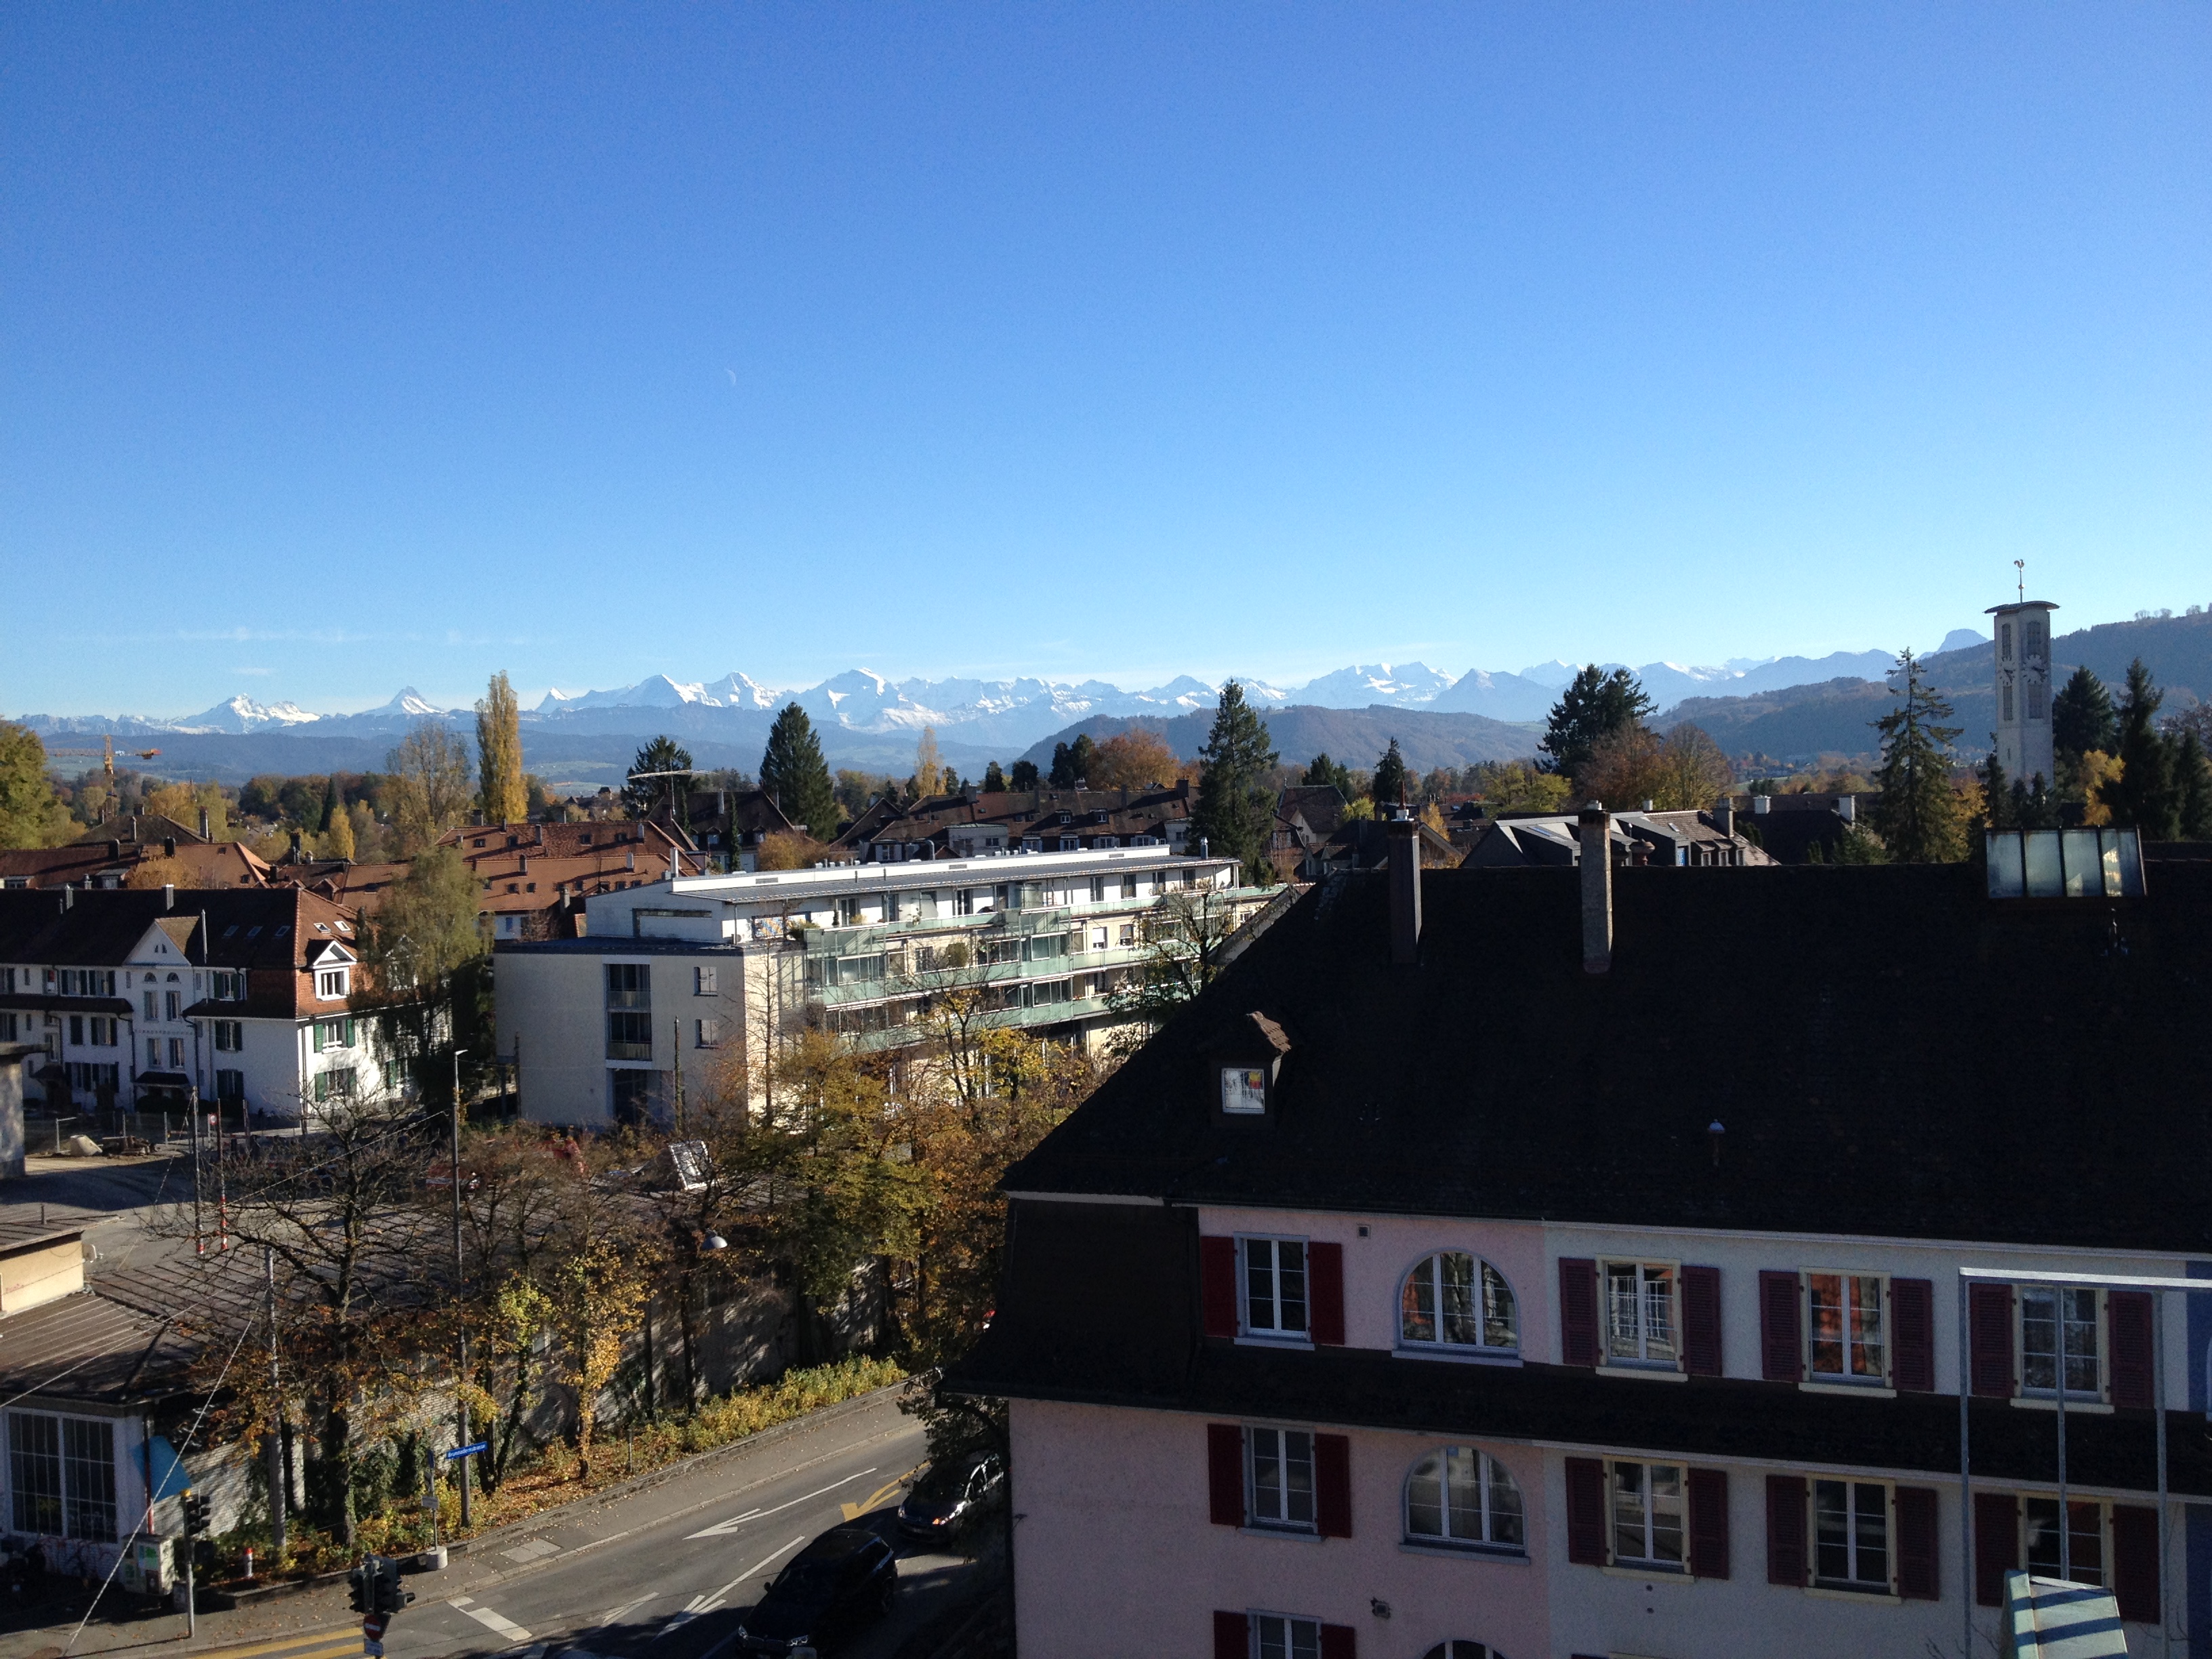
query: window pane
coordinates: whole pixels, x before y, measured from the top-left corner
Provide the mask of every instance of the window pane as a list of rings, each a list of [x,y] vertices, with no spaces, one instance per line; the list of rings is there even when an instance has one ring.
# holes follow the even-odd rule
[[[1842,1285],[1844,1282],[1840,1275],[1815,1273],[1808,1275],[1810,1343],[1810,1370],[1816,1375],[1839,1376],[1844,1372]]]
[[[1489,1526],[1488,1539],[1492,1543],[1520,1547],[1525,1543],[1522,1498],[1514,1480],[1504,1466],[1486,1456],[1484,1462],[1488,1495]]]
[[[1647,1559],[1644,1467],[1638,1463],[1618,1462],[1613,1465],[1614,1555],[1619,1559],[1638,1560]]]
[[[1856,1276],[1851,1279],[1850,1338],[1851,1374],[1857,1377],[1879,1379],[1883,1370],[1883,1334],[1880,1279],[1873,1276]]]
[[[1607,1346],[1609,1357],[1634,1359],[1641,1357],[1638,1282],[1638,1270],[1633,1264],[1607,1264]]]
[[[1474,1264],[1472,1256],[1459,1253],[1445,1253],[1436,1258],[1438,1271],[1440,1313],[1444,1342],[1473,1346],[1479,1342],[1480,1335],[1474,1303]]]
[[[1486,1261],[1482,1269],[1484,1293],[1484,1342],[1491,1346],[1517,1347],[1517,1314],[1512,1292],[1502,1276]]]
[[[1407,1276],[1401,1294],[1401,1339],[1409,1341],[1429,1342],[1436,1340],[1435,1258],[1430,1258]]]
[[[1316,1519],[1311,1434],[1303,1431],[1284,1431],[1282,1459],[1285,1485],[1285,1521],[1309,1525]]]
[[[1434,1454],[1418,1462],[1407,1482],[1407,1524],[1409,1534],[1425,1537],[1444,1536],[1443,1479],[1443,1454]]]
[[[1672,1270],[1665,1267],[1647,1267],[1644,1269],[1644,1310],[1646,1358],[1671,1362],[1675,1357],[1674,1333],[1672,1320]]]
[[[1850,1579],[1850,1520],[1848,1510],[1848,1482],[1820,1480],[1813,1484],[1815,1526],[1815,1577],[1825,1581],[1846,1582]]]
[[[1320,1628],[1318,1623],[1311,1620],[1297,1620],[1290,1621],[1291,1650],[1291,1659],[1320,1659]]]
[[[58,1420],[52,1416],[11,1411],[9,1420],[13,1529],[18,1533],[61,1535],[64,1532]]]
[[[1247,1282],[1248,1324],[1255,1329],[1277,1328],[1274,1304],[1273,1243],[1266,1240],[1246,1240],[1244,1244]]]
[[[62,1421],[70,1537],[106,1541],[115,1538],[115,1493],[112,1425],[106,1422],[66,1419]]]
[[[1279,1431],[1255,1429],[1249,1431],[1252,1466],[1252,1512],[1255,1519],[1279,1520],[1283,1517],[1282,1475]]]
[[[1677,1466],[1653,1465],[1650,1468],[1652,1559],[1677,1565],[1684,1560],[1684,1494],[1682,1469]]]
[[[2050,1391],[2055,1388],[2055,1362],[2056,1343],[2052,1294],[2047,1291],[2023,1290],[2021,1293],[2023,1384],[2027,1389]]]
[[[2056,1578],[2062,1575],[2062,1563],[2057,1532],[2058,1507],[2056,1498],[2029,1498],[2025,1504],[2028,1569],[2032,1573]],[[2100,1505],[2093,1501],[2069,1504],[2071,1539],[2071,1582],[2103,1584]]]
[[[2093,1289],[2069,1289],[2061,1292],[2064,1306],[2065,1323],[2066,1387],[2069,1391],[2094,1395],[2099,1392],[2097,1324],[2097,1292]]]
[[[1277,1617],[1262,1615],[1255,1621],[1258,1630],[1258,1652],[1261,1659],[1289,1659],[1289,1653],[1286,1627],[1288,1621]]]
[[[1483,1540],[1480,1480],[1478,1455],[1468,1448],[1453,1448],[1446,1455],[1446,1480],[1449,1505],[1448,1520],[1452,1538],[1469,1541]]]
[[[1856,1556],[1852,1577],[1857,1583],[1886,1586],[1888,1577],[1887,1558],[1887,1489],[1878,1484],[1856,1483],[1854,1486]]]
[[[1286,1332],[1304,1332],[1307,1328],[1305,1279],[1303,1243],[1282,1240],[1276,1244],[1279,1328]]]

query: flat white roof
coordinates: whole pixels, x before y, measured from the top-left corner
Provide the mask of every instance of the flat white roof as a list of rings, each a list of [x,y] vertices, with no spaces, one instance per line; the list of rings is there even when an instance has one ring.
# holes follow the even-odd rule
[[[808,896],[847,891],[982,885],[999,882],[1037,880],[1058,874],[1093,872],[1115,867],[1179,867],[1214,871],[1233,865],[1233,859],[1182,856],[1164,845],[1060,853],[1017,852],[977,857],[842,865],[774,872],[683,877],[655,884],[671,888],[672,896],[712,897],[732,902],[799,894]],[[625,891],[632,896],[645,890],[631,889]]]

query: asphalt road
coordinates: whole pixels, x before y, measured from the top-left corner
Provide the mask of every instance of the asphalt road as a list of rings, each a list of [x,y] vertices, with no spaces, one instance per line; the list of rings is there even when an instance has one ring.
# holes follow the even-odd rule
[[[864,1517],[895,1539],[893,1515],[907,1481],[926,1460],[922,1431],[887,1398],[754,1448],[731,1452],[644,1490],[601,1503],[574,1506],[458,1555],[445,1572],[410,1572],[402,1582],[418,1599],[392,1620],[383,1641],[387,1659],[432,1659],[495,1654],[524,1659],[706,1659],[725,1644],[769,1578],[806,1541],[838,1522]],[[358,1625],[342,1584],[229,1613],[202,1616],[194,1654],[211,1659],[347,1659],[362,1652]],[[900,1586],[890,1615],[839,1650],[840,1659],[889,1659],[906,1637],[969,1593],[979,1569],[965,1558],[924,1553],[901,1544]],[[181,1615],[89,1626],[71,1654],[122,1653],[175,1639]],[[26,1631],[0,1642],[0,1659],[23,1659],[54,1634]]]

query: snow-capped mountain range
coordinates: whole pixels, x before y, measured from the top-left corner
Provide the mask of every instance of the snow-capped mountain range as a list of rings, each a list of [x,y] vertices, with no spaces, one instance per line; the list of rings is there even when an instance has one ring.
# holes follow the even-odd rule
[[[714,680],[678,681],[662,674],[620,688],[570,692],[553,690],[524,715],[525,724],[546,731],[642,731],[635,711],[660,711],[686,732],[750,731],[787,702],[797,702],[824,732],[892,737],[930,727],[953,743],[1016,749],[1093,715],[1176,717],[1214,706],[1219,686],[1188,675],[1143,690],[1128,691],[1103,681],[1057,682],[1035,678],[894,681],[866,669],[852,669],[801,690],[775,689],[735,671]],[[1507,722],[1541,721],[1578,666],[1555,659],[1511,672],[1476,669],[1457,677],[1415,663],[1353,665],[1292,687],[1243,678],[1247,696],[1263,707],[1367,708],[1376,704],[1476,714]],[[441,709],[409,687],[377,708],[340,715],[312,713],[289,701],[265,704],[242,695],[183,719],[29,715],[25,722],[42,732],[237,734],[290,732],[367,737],[392,732],[428,717],[465,726],[474,718],[468,708]],[[1811,658],[1736,659],[1717,667],[1652,662],[1633,671],[1661,710],[1690,696],[1748,695],[1843,678],[1881,679],[1892,663],[1891,653],[1877,650]],[[1984,635],[1962,629],[1944,639],[1944,652],[1984,642]]]

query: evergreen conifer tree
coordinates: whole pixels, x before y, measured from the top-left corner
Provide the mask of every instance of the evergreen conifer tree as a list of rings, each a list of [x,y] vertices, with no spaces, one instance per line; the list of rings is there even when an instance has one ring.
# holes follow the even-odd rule
[[[625,810],[632,818],[645,818],[657,806],[673,804],[689,787],[686,780],[663,775],[637,775],[690,771],[694,766],[693,757],[688,750],[665,734],[657,736],[635,753],[622,794]]]
[[[1900,654],[1897,672],[1903,676],[1903,703],[1874,724],[1881,734],[1882,764],[1876,776],[1882,793],[1875,825],[1892,860],[1901,862],[1956,862],[1967,854],[1966,816],[1948,777],[1949,747],[1961,729],[1939,725],[1953,710],[1924,680],[1918,659],[1909,648]]]
[[[1008,785],[1013,790],[1018,792],[1032,792],[1039,787],[1039,769],[1034,762],[1024,759],[1014,763],[1008,775]]]
[[[1588,761],[1598,740],[1631,726],[1640,724],[1653,710],[1652,702],[1633,675],[1625,667],[1607,674],[1591,664],[1579,672],[1549,713],[1547,733],[1540,746],[1546,757],[1540,763],[1547,772],[1570,775]]]
[[[2020,827],[2014,814],[2014,792],[2022,787],[2015,781],[2009,783],[1994,748],[1980,770],[1984,806],[1984,817],[1988,827],[1994,830],[2008,830]]]
[[[2212,842],[2212,763],[2193,729],[2185,729],[2176,751],[2177,787],[2180,796],[2180,836],[2192,842]]]
[[[1316,755],[1310,764],[1301,781],[1304,785],[1310,787],[1334,787],[1348,803],[1352,797],[1353,788],[1349,769],[1334,761],[1324,751]]]
[[[1266,857],[1273,819],[1273,799],[1262,781],[1278,759],[1265,722],[1246,701],[1240,684],[1231,679],[1223,688],[1215,719],[1200,757],[1204,767],[1192,823],[1192,834],[1205,840],[1212,856],[1234,856],[1242,861],[1249,884],[1271,884],[1274,876]]]
[[[1406,798],[1408,787],[1408,775],[1398,740],[1394,738],[1389,740],[1388,750],[1379,760],[1370,784],[1370,794],[1380,816]]]
[[[2110,809],[2114,824],[2136,827],[2144,841],[2166,841],[2179,839],[2183,804],[2174,746],[2157,727],[2156,716],[2164,697],[2139,657],[2129,665],[2126,698],[2118,712],[2120,776],[2101,787],[2099,799]]]
[[[1006,780],[999,762],[994,759],[988,763],[981,787],[985,792],[995,793],[1006,791],[1007,785]]]
[[[780,711],[771,728],[760,768],[761,786],[787,818],[819,841],[828,841],[836,834],[840,818],[832,780],[816,734],[804,708],[793,702]],[[936,786],[926,780],[921,785],[926,792]]]
[[[2052,700],[2051,711],[2054,745],[2060,756],[2075,757],[2091,750],[2112,753],[2117,743],[2116,720],[2109,694],[2099,678],[2085,666],[2077,667]]]

